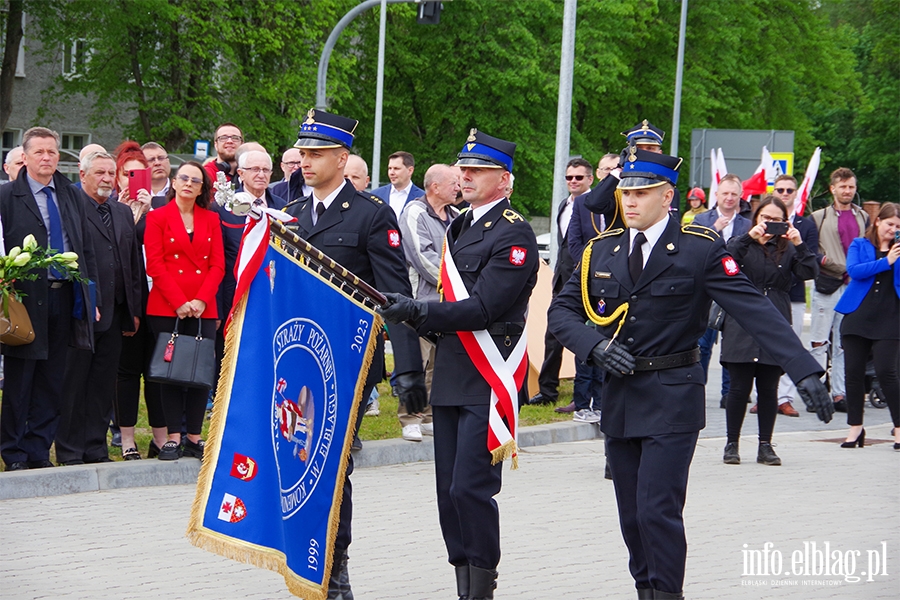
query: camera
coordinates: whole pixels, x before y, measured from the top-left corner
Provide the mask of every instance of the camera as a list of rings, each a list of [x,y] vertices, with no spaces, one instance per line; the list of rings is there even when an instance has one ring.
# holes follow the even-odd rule
[[[786,222],[779,222],[771,221],[766,223],[766,233],[773,236],[778,236],[787,234],[790,225]]]

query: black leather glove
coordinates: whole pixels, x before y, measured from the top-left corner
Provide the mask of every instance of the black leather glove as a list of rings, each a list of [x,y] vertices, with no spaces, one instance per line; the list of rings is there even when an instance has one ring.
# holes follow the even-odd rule
[[[619,377],[631,373],[635,365],[633,356],[629,353],[620,345],[617,342],[604,339],[592,349],[591,356],[593,362],[614,376]]]
[[[394,379],[394,385],[396,389],[400,400],[406,407],[408,413],[412,414],[424,411],[428,403],[427,392],[424,373],[414,371],[396,375]]]
[[[396,293],[388,293],[384,294],[388,301],[386,305],[376,310],[386,321],[397,324],[407,322],[415,328],[418,328],[426,319],[428,310],[426,302],[422,302]]]
[[[629,154],[629,150],[630,146],[626,146],[622,151],[619,156],[619,161],[617,165],[618,168],[624,168],[625,164],[627,163],[627,159]]]
[[[796,383],[796,387],[799,394],[805,405],[816,412],[820,420],[827,423],[831,421],[834,410],[834,403],[827,389],[820,379],[818,375],[809,375]]]

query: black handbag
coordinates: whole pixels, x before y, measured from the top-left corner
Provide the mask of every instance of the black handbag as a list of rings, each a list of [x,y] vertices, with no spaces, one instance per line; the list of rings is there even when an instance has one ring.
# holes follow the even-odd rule
[[[711,304],[708,320],[708,328],[713,329],[717,331],[721,331],[724,321],[726,311],[714,301]]]
[[[820,293],[826,295],[830,295],[837,291],[843,283],[843,279],[827,275],[820,272],[815,279],[815,289]]]
[[[182,334],[178,331],[180,319],[176,319],[174,331],[170,334],[164,333],[159,334],[152,356],[147,376],[148,381],[164,384],[210,389],[213,385],[216,373],[215,364],[215,339],[202,337],[201,324],[199,318],[197,336]]]

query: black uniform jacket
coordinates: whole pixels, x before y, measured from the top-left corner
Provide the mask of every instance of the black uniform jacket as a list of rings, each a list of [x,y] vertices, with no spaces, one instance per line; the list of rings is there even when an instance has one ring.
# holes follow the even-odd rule
[[[529,299],[537,280],[538,261],[537,242],[531,226],[517,213],[511,209],[505,198],[462,234],[460,232],[465,215],[460,215],[450,224],[447,251],[451,253],[469,295],[468,299],[455,302],[429,302],[427,318],[418,329],[421,334],[442,333],[438,338],[431,398],[432,405],[457,406],[489,403],[491,391],[489,385],[468,357],[456,331],[479,331],[499,323],[514,323],[520,326],[524,323]],[[503,357],[508,357],[520,336],[493,335],[493,339]]]
[[[319,218],[315,227],[312,223],[313,198],[309,196],[287,205],[284,210],[298,219],[296,232],[314,246],[381,292],[392,292],[411,297],[412,293],[405,258],[400,241],[399,227],[393,210],[377,197],[357,191],[346,179],[343,187],[327,210]],[[416,333],[407,326],[391,326],[390,333],[395,362],[394,373],[422,372],[421,351]],[[370,381],[380,381],[383,373],[383,352],[378,351],[368,372]],[[379,349],[384,347],[379,335]]]
[[[809,355],[784,319],[737,268],[720,238],[710,229],[692,225],[683,226],[670,216],[663,234],[656,243],[636,285],[632,284],[628,268],[629,230],[605,232],[584,250],[591,255],[586,279],[587,301],[594,314],[608,318],[625,301],[630,305],[617,341],[632,355],[644,357],[662,356],[692,350],[705,332],[711,298],[720,304],[778,361],[795,382],[821,370],[816,360]],[[607,435],[622,438],[693,432],[705,427],[704,373],[699,363],[664,370],[636,372],[621,378],[605,376],[601,429]],[[552,333],[581,359],[589,361],[593,347],[614,335],[618,322],[596,329],[583,326],[588,314],[582,302],[582,275],[580,267],[551,304],[548,325]]]
[[[93,247],[97,262],[98,272],[97,285],[101,320],[93,325],[95,332],[107,331],[111,327],[118,327],[123,331],[129,332],[134,331],[134,317],[142,317],[142,284],[141,280],[143,276],[141,248],[136,236],[133,214],[129,206],[107,198],[110,208],[114,239],[110,234],[99,215],[96,202],[81,190],[80,194],[88,224],[88,240]],[[115,284],[117,268],[121,270],[124,292],[123,304],[125,308],[120,323],[112,323],[116,301]]]
[[[730,239],[727,248],[751,283],[771,301],[773,310],[777,310],[787,321],[791,322],[791,300],[789,294],[792,284],[792,275],[802,281],[814,278],[818,272],[816,257],[804,243],[795,247],[790,242],[779,257],[772,242],[764,246],[746,234]],[[723,337],[720,362],[761,363],[771,365],[779,364],[775,359],[761,349],[758,343],[739,325],[727,312],[722,331]]]
[[[49,247],[49,234],[26,178],[26,169],[22,168],[16,181],[0,187],[0,215],[4,226],[3,240],[7,254],[11,248],[22,245],[23,239],[29,234],[33,234],[39,246]],[[85,300],[89,298],[88,280],[97,282],[97,266],[92,244],[84,243],[88,236],[88,225],[80,192],[64,175],[57,171],[53,177],[56,198],[63,226],[73,252],[78,254],[79,271],[83,280],[80,292]],[[48,356],[48,344],[47,337],[49,285],[47,271],[41,271],[33,281],[16,281],[15,288],[27,295],[22,300],[34,328],[35,338],[32,343],[19,346],[2,345],[2,354],[30,360],[46,360]],[[84,319],[72,321],[72,343],[83,349],[93,349],[94,314],[90,314]],[[103,300],[98,293],[98,302]]]

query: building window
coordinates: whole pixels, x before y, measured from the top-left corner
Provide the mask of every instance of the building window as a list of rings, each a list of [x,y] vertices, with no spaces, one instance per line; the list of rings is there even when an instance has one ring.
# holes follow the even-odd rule
[[[61,136],[61,150],[70,150],[77,154],[79,151],[91,142],[91,134],[77,133],[63,133]]]
[[[86,40],[76,40],[66,47],[64,47],[63,55],[62,70],[64,76],[71,77],[79,76],[83,72],[89,57],[89,52],[87,48]]]

